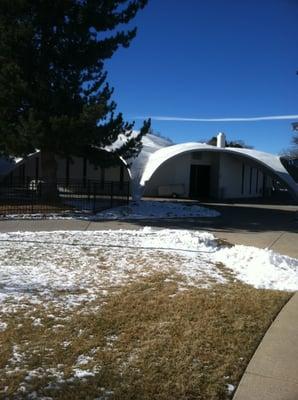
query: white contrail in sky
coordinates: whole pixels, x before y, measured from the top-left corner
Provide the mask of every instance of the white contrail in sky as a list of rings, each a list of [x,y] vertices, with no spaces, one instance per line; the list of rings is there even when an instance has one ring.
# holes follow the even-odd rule
[[[189,122],[244,122],[265,121],[288,120],[298,119],[298,113],[293,115],[274,115],[270,116],[248,117],[236,117],[214,118],[190,118],[186,117],[164,116],[138,116],[134,119],[142,119],[151,118],[151,120],[160,121],[166,121]]]

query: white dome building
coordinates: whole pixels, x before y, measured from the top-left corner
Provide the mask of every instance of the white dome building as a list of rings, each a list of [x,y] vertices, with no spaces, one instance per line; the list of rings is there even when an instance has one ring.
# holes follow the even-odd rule
[[[216,147],[202,143],[191,142],[174,145],[168,141],[157,138],[153,135],[147,135],[144,149],[130,167],[133,182],[133,187],[138,189],[133,193],[137,196],[143,195],[148,196],[175,196],[191,198],[237,199],[241,198],[260,197],[267,195],[271,192],[274,181],[278,181],[291,192],[294,198],[298,199],[298,185],[289,174],[281,162],[280,157],[272,154],[244,148],[225,147],[225,141],[224,135],[219,133]]]
[[[135,159],[125,161],[120,159],[118,166],[107,168],[94,168],[88,161],[77,158],[71,163],[64,159],[58,159],[58,178],[63,179],[90,180],[124,182],[130,181],[132,197],[137,200],[143,196],[160,197],[175,197],[201,199],[214,199],[218,200],[256,198],[270,195],[276,182],[289,191],[294,199],[298,201],[298,185],[282,164],[279,156],[246,148],[225,147],[225,134],[219,133],[217,139],[217,146],[208,145],[203,143],[193,142],[178,144],[173,144],[170,140],[150,134],[146,135],[143,139],[143,149]],[[39,157],[39,151],[24,160],[18,159],[7,162],[0,160],[0,178],[6,176],[15,177],[28,176],[37,180],[42,174]],[[120,137],[109,151],[116,147],[124,139]]]

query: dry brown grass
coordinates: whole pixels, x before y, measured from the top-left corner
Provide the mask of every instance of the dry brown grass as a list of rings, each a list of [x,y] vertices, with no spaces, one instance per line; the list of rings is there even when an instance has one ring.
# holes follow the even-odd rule
[[[41,202],[37,204],[29,203],[31,202],[25,203],[20,203],[11,201],[8,203],[0,203],[0,215],[19,214],[35,214],[42,213],[40,214],[47,213],[57,213],[73,209],[73,207],[65,205],[61,203],[54,204],[50,204],[46,202]]]
[[[0,334],[1,355],[0,364],[0,383],[2,388],[6,387],[6,392],[0,395],[4,398],[27,398],[28,393],[36,392],[37,396],[49,396],[55,399],[145,399],[151,400],[192,399],[217,400],[230,398],[226,384],[237,384],[250,358],[273,319],[290,296],[288,293],[268,290],[258,290],[238,282],[216,286],[211,289],[189,287],[187,291],[179,291],[177,283],[181,278],[160,274],[155,274],[133,283],[110,294],[104,301],[98,299],[87,308],[82,305],[76,312],[60,311],[43,306],[39,306],[29,312],[24,310],[6,318],[8,328]],[[78,379],[74,377],[74,367],[94,372],[94,376]],[[78,357],[83,354],[90,357],[84,365],[76,366]],[[13,345],[22,358],[19,362],[11,360]],[[27,373],[43,367],[38,377],[29,378]],[[32,326],[33,319],[40,318],[42,325]],[[19,391],[21,385],[27,388],[26,394]],[[57,371],[63,379],[57,379]]]

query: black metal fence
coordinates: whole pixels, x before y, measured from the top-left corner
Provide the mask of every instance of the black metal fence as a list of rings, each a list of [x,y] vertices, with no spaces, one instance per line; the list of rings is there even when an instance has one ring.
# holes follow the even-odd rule
[[[41,179],[37,181],[35,180],[27,179],[24,181],[0,182],[0,217],[13,214],[36,214],[63,213],[79,211],[87,213],[95,213],[119,205],[128,204],[129,200],[129,182],[102,182],[90,180],[82,181],[58,181],[56,186],[50,185]]]

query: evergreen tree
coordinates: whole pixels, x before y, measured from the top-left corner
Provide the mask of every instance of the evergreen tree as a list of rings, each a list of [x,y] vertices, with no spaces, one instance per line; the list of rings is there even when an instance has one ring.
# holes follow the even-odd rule
[[[292,124],[293,130],[293,136],[291,142],[292,145],[290,149],[288,149],[287,153],[288,157],[295,159],[297,159],[298,157],[298,123],[296,122]]]
[[[298,158],[298,132],[295,132],[292,140],[293,145],[294,149],[293,151],[295,155],[296,158]]]
[[[113,90],[108,85],[104,68],[104,61],[110,58],[120,46],[127,47],[136,34],[136,28],[124,30],[123,25],[129,23],[140,9],[146,5],[146,0],[0,0],[0,151],[5,154],[23,157],[40,148],[44,179],[50,183],[56,184],[56,156],[68,157],[75,156],[83,156],[100,163],[99,159],[94,156],[94,149],[111,145],[121,133],[129,137],[133,124],[125,122],[121,113],[116,114],[116,104],[111,98]],[[117,150],[117,154],[127,158],[137,154],[141,146],[140,139],[150,128],[150,121],[145,121],[139,135],[127,141],[124,146]]]

